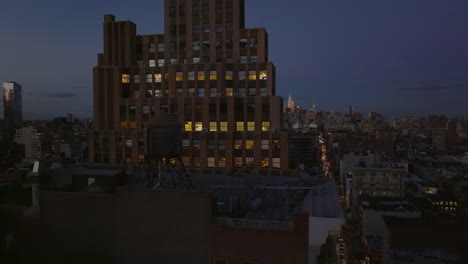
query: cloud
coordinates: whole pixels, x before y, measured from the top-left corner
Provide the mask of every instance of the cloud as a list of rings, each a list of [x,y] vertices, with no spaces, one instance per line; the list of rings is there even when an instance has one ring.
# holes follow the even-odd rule
[[[77,95],[78,94],[67,92],[63,92],[61,93],[51,93],[44,95],[47,97],[52,98],[56,98],[60,99],[76,97]]]
[[[426,84],[423,83],[419,84],[413,84],[406,87],[399,88],[399,91],[404,92],[436,92],[448,90],[451,88],[449,85],[437,84]]]

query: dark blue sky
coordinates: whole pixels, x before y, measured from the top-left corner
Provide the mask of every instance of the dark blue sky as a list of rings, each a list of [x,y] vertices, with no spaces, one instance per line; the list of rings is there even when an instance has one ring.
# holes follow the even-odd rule
[[[246,0],[247,27],[267,27],[270,39],[270,59],[277,66],[277,85],[279,94],[286,97],[291,91],[298,104],[307,107],[315,103],[319,109],[345,111],[348,105],[353,105],[361,112],[377,111],[390,116],[400,116],[408,114],[424,115],[433,113],[460,114],[468,112],[468,1],[464,0],[291,0]],[[92,117],[92,69],[96,64],[96,54],[102,51],[102,15],[110,13],[116,15],[118,20],[131,20],[137,24],[139,34],[155,34],[163,32],[163,0],[102,1],[80,0],[16,0],[1,2],[0,7],[0,82],[14,80],[23,85],[24,112],[26,118],[48,118],[70,112],[81,117]]]

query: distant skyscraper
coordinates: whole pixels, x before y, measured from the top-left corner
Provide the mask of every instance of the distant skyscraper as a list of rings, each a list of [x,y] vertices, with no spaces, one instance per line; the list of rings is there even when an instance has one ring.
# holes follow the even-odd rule
[[[18,84],[14,82],[7,82],[3,84],[4,90],[3,98],[4,110],[4,120],[6,128],[20,128],[22,124],[22,87]]]
[[[352,106],[349,106],[349,116],[352,117],[354,113],[354,106],[350,105]]]
[[[291,95],[290,93],[288,100],[287,107],[288,108],[290,109],[290,112],[295,112],[295,104],[294,100]]]

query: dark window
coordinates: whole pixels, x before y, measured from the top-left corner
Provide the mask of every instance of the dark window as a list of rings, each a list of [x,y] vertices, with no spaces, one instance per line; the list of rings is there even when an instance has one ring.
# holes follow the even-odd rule
[[[231,40],[226,40],[226,48],[228,49],[232,49],[233,47],[233,41]]]
[[[170,25],[170,34],[172,35],[176,35],[177,33],[177,26],[175,25]]]
[[[185,24],[183,25],[179,25],[179,33],[180,35],[184,35],[186,32],[186,25]]]
[[[171,52],[175,52],[177,50],[177,46],[175,42],[171,42],[170,45]]]
[[[209,113],[216,113],[216,104],[210,104],[209,107]]]
[[[223,41],[221,40],[217,40],[216,43],[216,49],[222,49],[223,47]]]
[[[231,23],[227,23],[226,26],[226,31],[229,32],[233,32],[233,24]]]
[[[223,24],[218,24],[220,23],[216,24],[216,32],[223,32]]]
[[[185,6],[181,6],[183,7],[179,7],[179,16],[185,16]]]
[[[204,5],[202,6],[203,10],[203,15],[209,15],[209,6],[208,5]]]
[[[217,15],[221,15],[222,13],[222,4],[220,3],[218,4],[216,4],[216,13]]]
[[[200,8],[197,4],[197,6],[193,6],[192,8],[192,12],[194,16],[199,16],[200,12]]]
[[[250,113],[254,113],[255,111],[255,104],[248,104],[247,107],[247,112]]]
[[[177,9],[175,7],[171,7],[170,10],[170,17],[176,17],[177,15]]]
[[[203,32],[209,32],[210,30],[209,24],[203,24]]]
[[[179,45],[180,45],[180,49],[184,51],[185,51],[187,46],[186,41],[181,41]]]
[[[193,25],[193,29],[192,30],[194,34],[199,34],[200,32],[200,25]]]
[[[232,2],[226,2],[226,12],[228,13],[232,13],[233,11],[233,6]]]

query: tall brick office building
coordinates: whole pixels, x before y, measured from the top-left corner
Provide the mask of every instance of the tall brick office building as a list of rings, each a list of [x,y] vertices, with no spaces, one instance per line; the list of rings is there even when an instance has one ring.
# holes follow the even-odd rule
[[[245,29],[244,0],[165,0],[165,34],[149,35],[136,35],[136,24],[129,21],[116,21],[113,15],[104,16],[104,53],[98,54],[98,66],[94,68],[94,130],[90,142],[90,162],[101,164],[144,164],[145,126],[150,123],[157,123],[156,117],[162,112],[176,115],[184,130],[182,134],[182,161],[192,172],[207,173],[231,173],[248,164],[253,164],[253,170],[261,175],[288,175],[288,132],[281,132],[282,97],[276,96],[275,67],[268,59],[268,36],[265,28]]]

